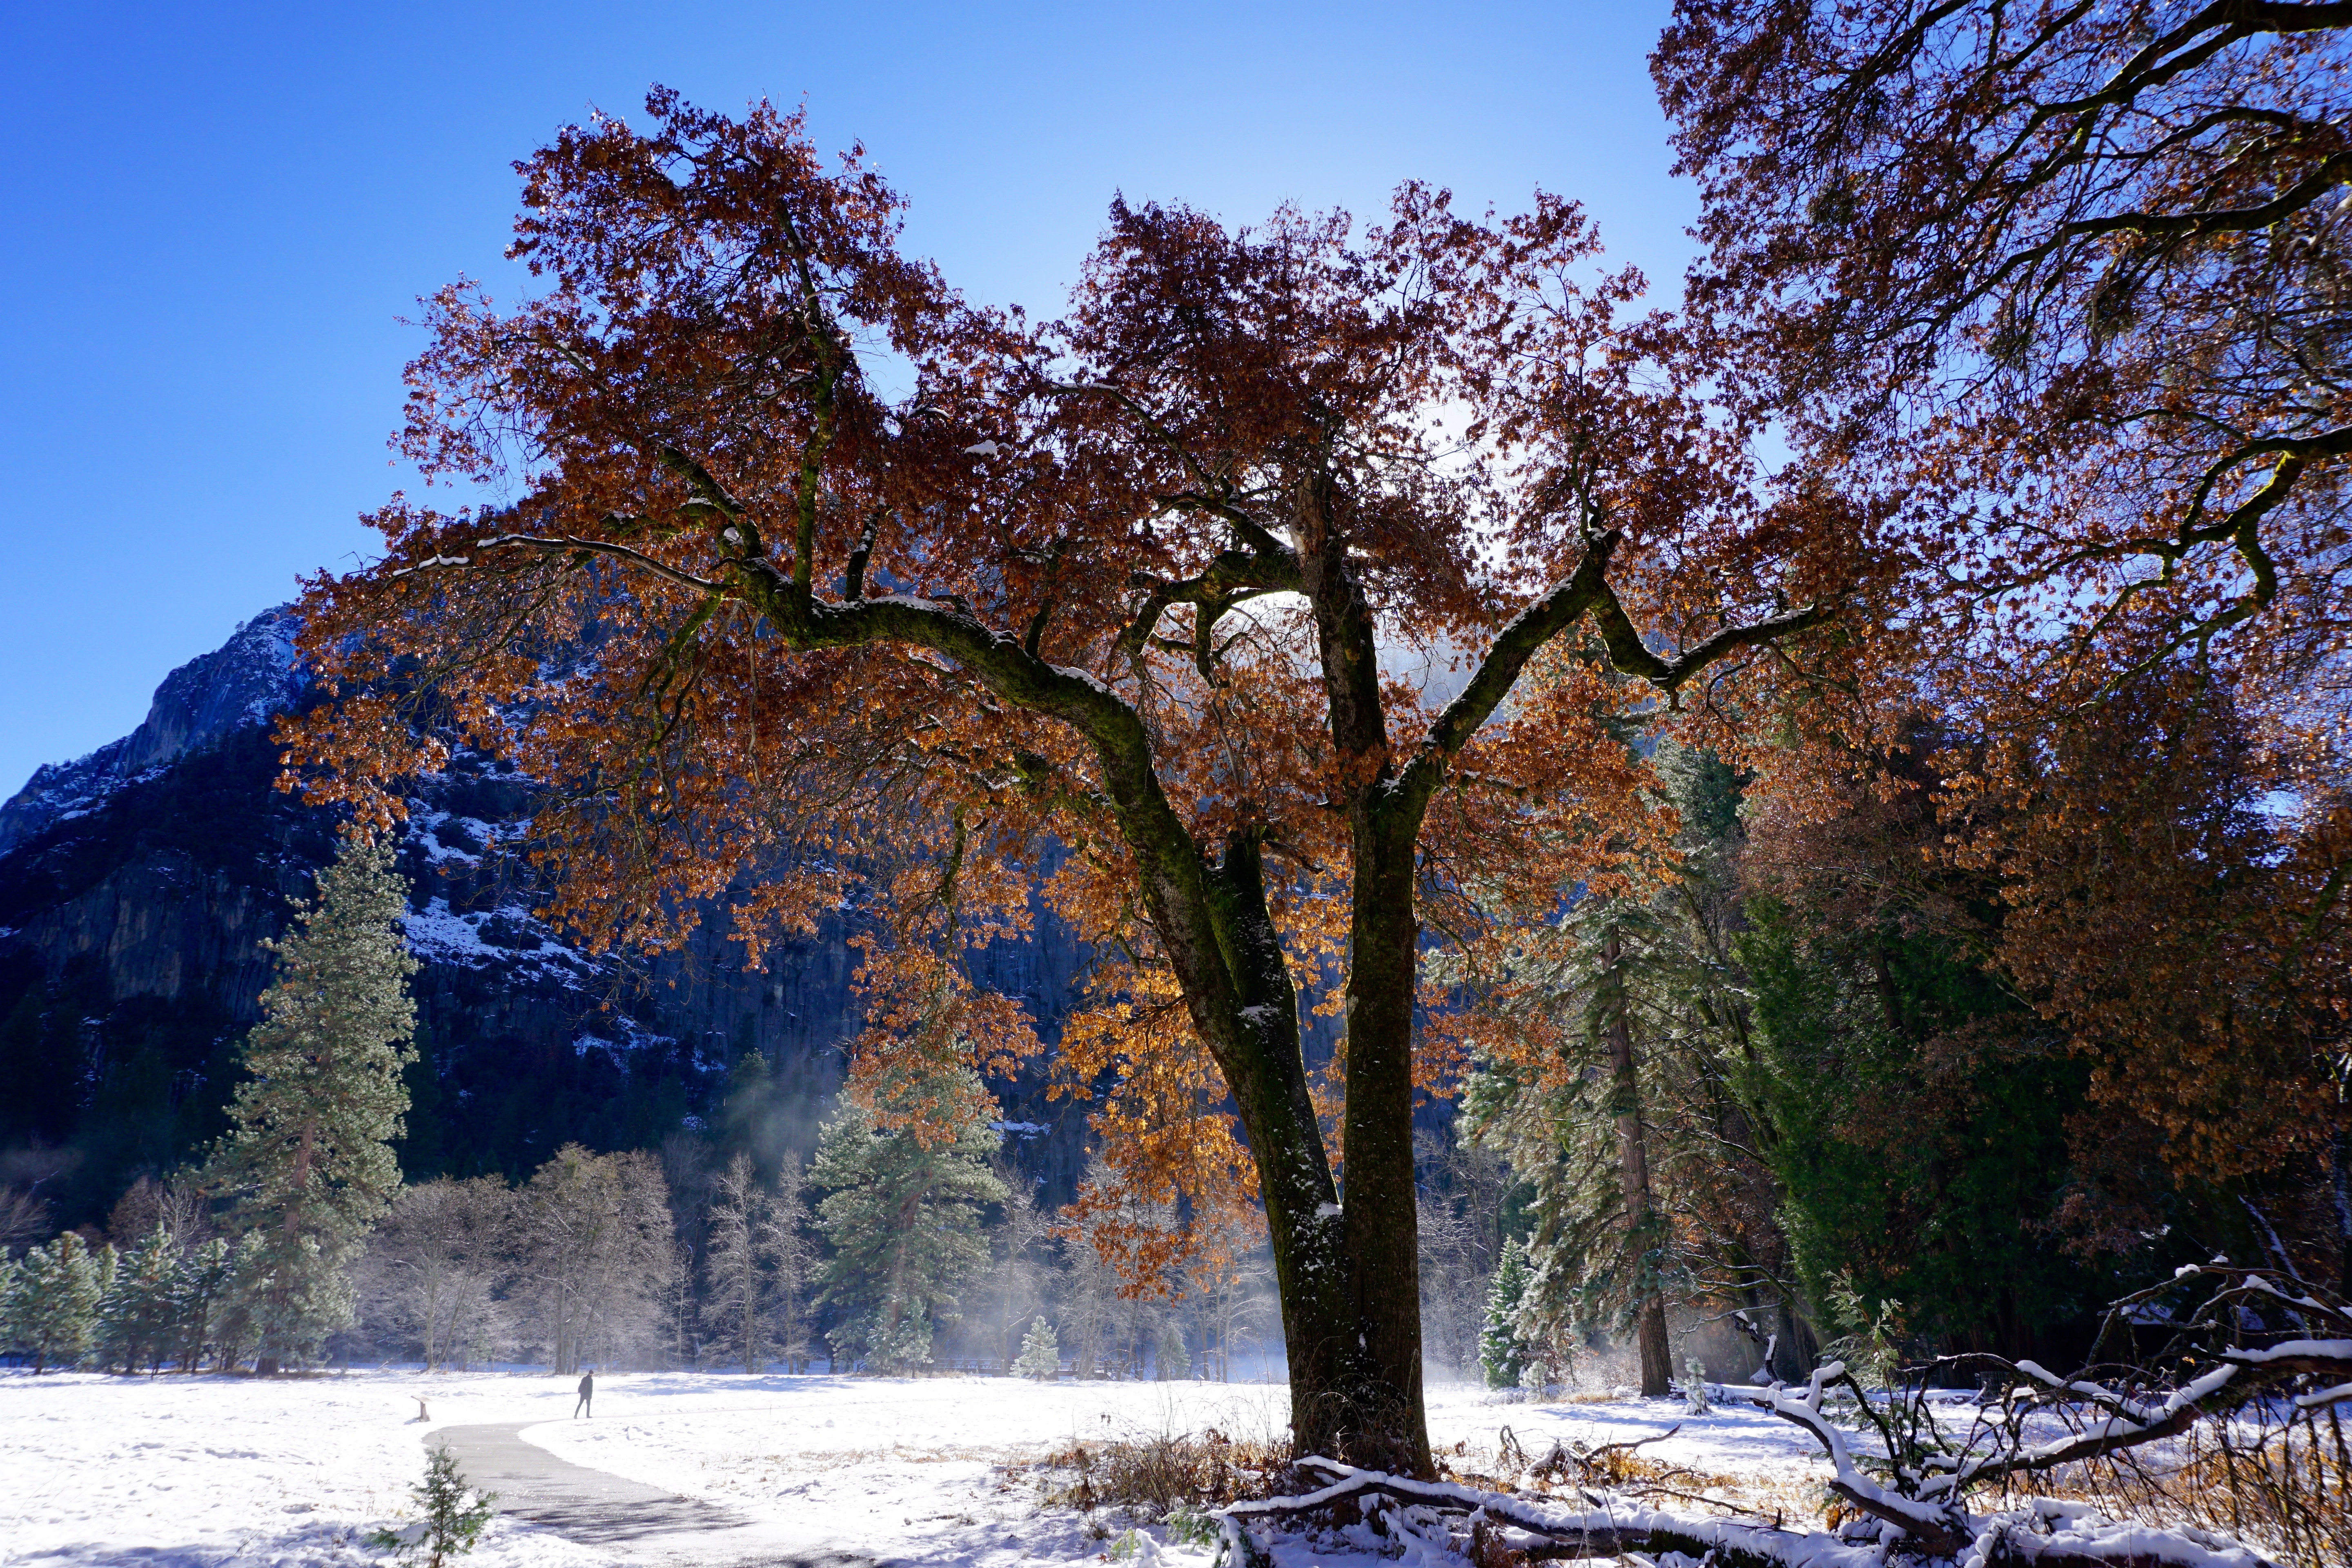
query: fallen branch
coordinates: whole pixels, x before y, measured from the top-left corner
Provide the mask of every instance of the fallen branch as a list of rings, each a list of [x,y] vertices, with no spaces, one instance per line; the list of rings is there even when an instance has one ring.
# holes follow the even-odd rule
[[[1913,1554],[1984,1568],[2276,1568],[2270,1559],[2203,1531],[2111,1524],[2072,1510],[2037,1503],[1984,1517],[1960,1516],[1963,1531],[1949,1549],[1932,1550],[1883,1521],[1858,1521],[1837,1532],[1678,1516],[1642,1504],[1587,1491],[1583,1509],[1521,1494],[1486,1492],[1455,1483],[1413,1479],[1312,1457],[1297,1461],[1296,1469],[1327,1483],[1300,1495],[1240,1502],[1215,1512],[1223,1542],[1218,1558],[1229,1568],[1269,1568],[1271,1557],[1252,1535],[1250,1524],[1300,1521],[1336,1526],[1362,1523],[1391,1538],[1442,1547],[1479,1568],[1521,1568],[1537,1562],[1585,1560],[1674,1552],[1725,1568],[1885,1568],[1889,1545],[1899,1539]]]

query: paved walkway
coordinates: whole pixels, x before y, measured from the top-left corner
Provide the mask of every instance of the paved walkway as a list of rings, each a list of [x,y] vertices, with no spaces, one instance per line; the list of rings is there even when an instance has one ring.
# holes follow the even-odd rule
[[[686,1497],[568,1461],[520,1437],[531,1422],[447,1426],[425,1434],[425,1444],[448,1447],[468,1483],[499,1494],[497,1509],[583,1543],[656,1563],[726,1564],[747,1568],[877,1568],[871,1559],[793,1540],[776,1528],[711,1502]]]

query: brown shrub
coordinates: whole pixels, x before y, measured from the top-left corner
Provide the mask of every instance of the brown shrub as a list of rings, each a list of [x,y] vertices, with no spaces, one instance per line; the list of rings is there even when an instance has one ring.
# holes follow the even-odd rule
[[[1290,1449],[1286,1438],[1236,1439],[1213,1428],[1202,1432],[1075,1442],[1048,1455],[1037,1468],[1050,1473],[1044,1489],[1045,1503],[1087,1510],[1115,1508],[1149,1521],[1185,1508],[1210,1509],[1244,1499],[1280,1495],[1289,1483]]]

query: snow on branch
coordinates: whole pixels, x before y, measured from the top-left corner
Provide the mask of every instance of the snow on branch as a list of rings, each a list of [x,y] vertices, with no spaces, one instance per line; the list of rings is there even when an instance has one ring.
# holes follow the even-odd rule
[[[1894,1543],[1970,1568],[2027,1563],[2079,1568],[2274,1568],[2267,1558],[2206,1531],[2110,1523],[2080,1506],[2032,1499],[2026,1506],[1968,1521],[1968,1531],[1944,1551],[1860,1521],[1838,1531],[1799,1530],[1674,1514],[1610,1492],[1579,1489],[1578,1500],[1484,1491],[1455,1483],[1420,1480],[1311,1457],[1296,1462],[1297,1472],[1327,1483],[1300,1495],[1235,1503],[1218,1512],[1223,1568],[1267,1568],[1273,1559],[1251,1533],[1251,1524],[1367,1528],[1399,1549],[1407,1563],[1463,1560],[1479,1568],[1526,1568],[1538,1562],[1586,1560],[1673,1552],[1721,1568],[1885,1568]]]

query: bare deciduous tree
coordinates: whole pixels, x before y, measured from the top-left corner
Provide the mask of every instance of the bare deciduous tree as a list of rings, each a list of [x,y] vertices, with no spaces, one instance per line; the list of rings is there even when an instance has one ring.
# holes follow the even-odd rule
[[[808,1247],[801,1231],[805,1219],[797,1162],[787,1161],[777,1184],[761,1182],[750,1155],[739,1152],[712,1181],[706,1268],[709,1285],[708,1319],[747,1373],[759,1372],[764,1359],[777,1352],[792,1362],[806,1342],[799,1308],[805,1279]]]
[[[517,1193],[518,1253],[525,1274],[518,1295],[529,1304],[528,1325],[554,1373],[570,1373],[591,1363],[608,1363],[658,1339],[661,1293],[676,1263],[666,1184],[655,1157],[639,1151],[600,1155],[573,1143],[563,1147]]]
[[[363,1268],[362,1288],[371,1321],[415,1342],[428,1370],[490,1358],[508,1340],[511,1328],[502,1296],[516,1240],[516,1195],[499,1177],[487,1176],[463,1181],[444,1178],[404,1187],[374,1237]]]

